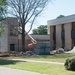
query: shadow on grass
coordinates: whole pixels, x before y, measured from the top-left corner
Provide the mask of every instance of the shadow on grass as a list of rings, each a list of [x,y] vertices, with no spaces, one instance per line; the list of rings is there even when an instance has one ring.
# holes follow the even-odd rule
[[[0,65],[6,65],[15,64],[20,61],[7,60],[5,59],[0,59]]]

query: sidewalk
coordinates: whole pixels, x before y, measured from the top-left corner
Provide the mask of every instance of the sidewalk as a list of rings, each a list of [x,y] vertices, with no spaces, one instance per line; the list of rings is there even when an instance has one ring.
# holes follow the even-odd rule
[[[33,72],[22,70],[9,68],[3,67],[0,66],[0,75],[44,75],[46,74],[42,74],[34,72]]]
[[[63,65],[65,64],[60,62],[56,62],[44,61],[34,60],[22,59],[8,59],[11,60],[19,61],[28,62],[35,62],[44,63],[55,64]]]

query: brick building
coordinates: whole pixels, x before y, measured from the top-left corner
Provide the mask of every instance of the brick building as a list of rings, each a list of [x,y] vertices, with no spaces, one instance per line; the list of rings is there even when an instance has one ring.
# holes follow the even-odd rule
[[[50,36],[48,35],[36,35],[28,34],[25,38],[25,48],[27,48],[28,44],[29,44],[35,41],[38,42],[49,42],[50,40]],[[18,37],[18,39],[19,51],[22,51],[22,41],[21,34],[19,34]]]
[[[50,34],[50,41],[52,45],[52,49],[57,49],[62,47],[63,48],[66,50],[68,50],[72,49],[75,45],[75,14],[73,15],[72,15],[64,17],[51,20],[50,20],[46,23],[48,23],[48,34]]]
[[[1,21],[2,26],[5,28],[5,32],[0,36],[0,52],[4,52],[17,51],[22,51],[22,39],[21,34],[19,34],[17,30],[18,30],[19,25],[18,20],[17,18],[9,17],[5,19],[6,20]],[[34,41],[41,42],[45,41],[49,41],[50,39],[49,35],[30,35],[28,34],[25,38],[25,47],[26,49],[28,44],[33,42]]]
[[[9,17],[5,19],[6,20],[1,21],[2,26],[5,28],[5,32],[0,36],[0,52],[4,52],[17,51],[21,51],[22,47],[22,42],[21,35],[18,31],[19,26],[18,19],[13,17]],[[26,42],[25,47],[27,47],[27,44],[32,42],[29,35],[27,35],[27,37],[25,39],[25,44]],[[28,39],[30,40],[27,40]]]
[[[16,30],[18,27],[18,20],[15,18],[7,17],[9,18],[4,19],[6,20],[1,21],[2,26],[5,28],[5,32],[0,36],[0,52],[6,52],[16,50],[18,50],[18,44],[17,46],[18,42],[18,33],[15,29],[14,31],[14,27]]]

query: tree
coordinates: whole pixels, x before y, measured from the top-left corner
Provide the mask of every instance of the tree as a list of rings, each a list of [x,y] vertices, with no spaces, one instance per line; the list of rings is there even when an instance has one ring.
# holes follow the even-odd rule
[[[8,0],[9,7],[11,8],[12,14],[12,15],[16,16],[19,20],[19,22],[22,26],[22,49],[24,52],[25,48],[25,35],[30,32],[30,31],[32,28],[33,24],[35,20],[38,16],[43,10],[49,2],[50,1],[52,0]],[[30,24],[30,28],[28,32],[25,34],[25,26],[27,25]]]
[[[64,15],[60,15],[56,18],[60,18],[65,17]]]
[[[31,34],[41,34],[42,35],[47,34],[47,25],[43,25],[39,26],[37,29],[33,29],[32,31],[33,33]]]
[[[4,33],[5,29],[0,22],[0,35],[2,35]]]
[[[32,32],[32,34],[38,34],[38,29],[33,29]]]
[[[5,0],[0,0],[0,21],[4,19],[7,11],[7,1]]]
[[[7,1],[5,0],[0,0],[0,21],[2,21],[5,17],[7,10]],[[0,35],[4,33],[5,29],[0,22]]]

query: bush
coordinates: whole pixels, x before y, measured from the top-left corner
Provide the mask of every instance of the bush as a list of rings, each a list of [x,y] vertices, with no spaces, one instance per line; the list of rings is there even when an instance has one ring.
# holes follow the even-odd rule
[[[71,57],[67,59],[64,65],[67,70],[70,70],[75,71],[75,56],[73,57]]]

